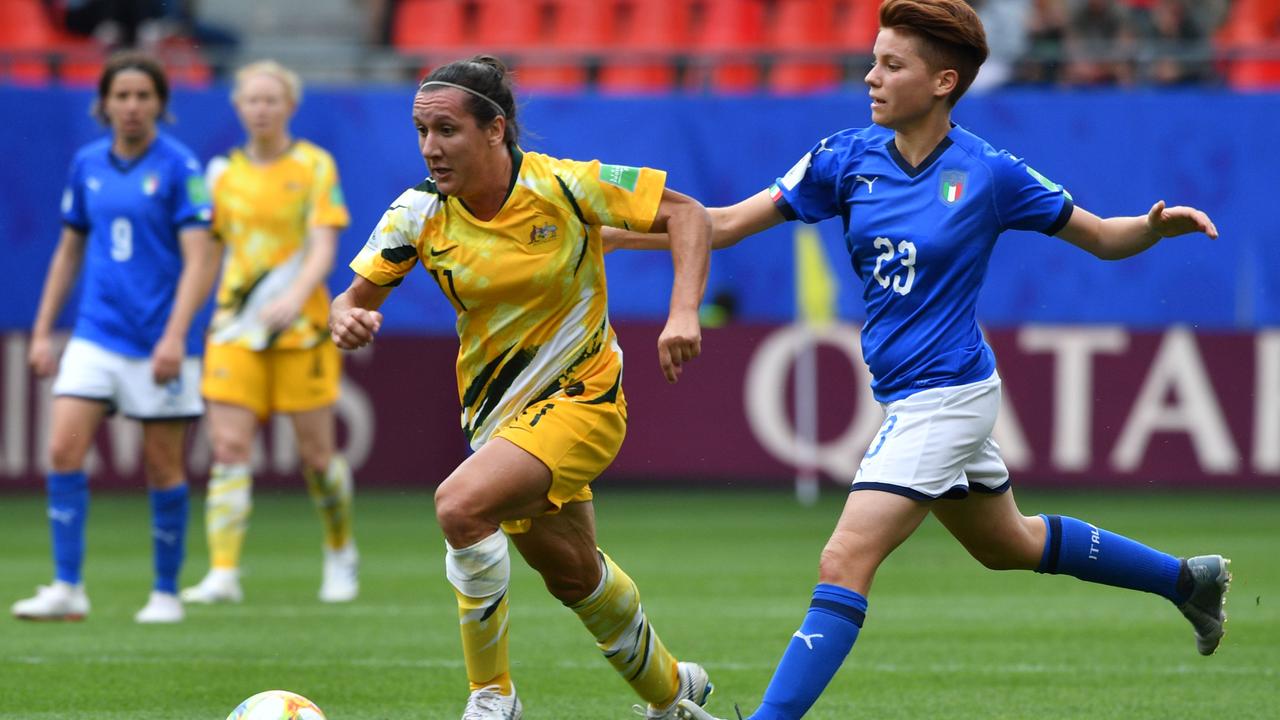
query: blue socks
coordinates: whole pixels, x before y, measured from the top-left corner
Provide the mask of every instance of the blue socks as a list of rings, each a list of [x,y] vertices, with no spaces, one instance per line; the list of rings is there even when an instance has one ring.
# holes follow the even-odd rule
[[[150,490],[155,579],[154,590],[162,592],[176,594],[179,573],[185,552],[185,535],[188,513],[188,487],[184,484],[165,490]]]
[[[761,705],[748,720],[791,720],[803,716],[819,697],[850,651],[862,626],[867,608],[867,600],[855,591],[831,584],[817,584],[810,607],[799,630],[793,636],[766,691]]]
[[[50,524],[53,555],[56,579],[74,585],[81,583],[81,572],[84,556],[84,537],[89,495],[86,474],[81,470],[67,473],[51,473],[46,477],[47,495],[47,512]]]
[[[1158,594],[1179,605],[1186,601],[1186,592],[1179,590],[1180,561],[1173,556],[1160,552],[1127,538],[1096,527],[1071,517],[1041,514],[1047,528],[1045,548],[1037,573],[1070,575],[1081,580]]]

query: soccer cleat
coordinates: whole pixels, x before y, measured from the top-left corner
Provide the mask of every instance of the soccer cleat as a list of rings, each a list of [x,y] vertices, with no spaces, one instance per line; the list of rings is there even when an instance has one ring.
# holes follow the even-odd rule
[[[1185,562],[1193,580],[1193,588],[1186,602],[1177,607],[1191,623],[1195,632],[1197,649],[1201,655],[1209,656],[1215,652],[1225,632],[1224,627],[1227,617],[1224,607],[1231,576],[1229,570],[1230,560],[1218,555],[1189,557]]]
[[[73,585],[56,579],[50,586],[38,586],[35,596],[15,602],[10,610],[17,619],[37,621],[82,621],[86,616],[91,608],[82,584]]]
[[[179,598],[176,594],[158,591],[151,591],[147,605],[135,614],[135,621],[144,624],[175,623],[183,621],[185,615],[184,609]]]
[[[324,554],[323,581],[317,597],[323,602],[330,603],[350,602],[355,599],[359,593],[358,572],[359,557],[354,543],[349,543],[340,550],[325,549]]]
[[[714,689],[705,670],[699,664],[688,662],[677,663],[678,687],[676,698],[670,705],[660,708],[650,705],[646,707],[634,704],[633,709],[637,714],[642,714],[648,720],[676,720],[682,717],[681,708],[686,704],[700,708],[704,705]],[[713,716],[705,715],[708,719]]]
[[[679,702],[677,706],[676,717],[682,720],[725,720],[712,715],[702,707],[690,700],[685,699]],[[742,720],[741,711],[737,711],[738,719]]]
[[[499,685],[491,685],[479,689],[472,692],[462,715],[462,720],[520,720],[522,716],[522,704],[513,688],[512,695],[505,695],[501,694]]]
[[[197,585],[182,590],[180,597],[183,602],[197,604],[238,603],[242,601],[243,595],[238,578],[238,570],[232,569],[212,568]]]

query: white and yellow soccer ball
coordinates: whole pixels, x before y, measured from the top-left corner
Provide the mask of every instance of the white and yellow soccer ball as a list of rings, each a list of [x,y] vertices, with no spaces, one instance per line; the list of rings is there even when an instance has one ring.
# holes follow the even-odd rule
[[[282,690],[269,690],[254,695],[243,702],[230,713],[226,720],[326,720],[324,713],[310,700],[298,694]]]

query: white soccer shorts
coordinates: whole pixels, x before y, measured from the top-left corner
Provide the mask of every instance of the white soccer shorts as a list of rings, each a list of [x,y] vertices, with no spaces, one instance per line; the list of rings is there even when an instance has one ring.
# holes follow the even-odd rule
[[[971,489],[978,492],[1001,493],[1009,488],[1008,471],[991,436],[1000,404],[1001,384],[999,376],[994,373],[985,380],[965,385],[924,390],[883,405],[886,419],[864,456],[851,490],[882,490],[918,500],[966,497]]]
[[[204,409],[200,391],[201,363],[199,357],[189,356],[183,360],[179,378],[163,385],[157,385],[152,376],[151,359],[130,357],[106,349],[90,341],[73,337],[67,344],[61,359],[57,376],[52,389],[54,396],[69,396],[106,402],[113,411],[118,411],[127,417],[140,420],[162,420],[193,419],[202,415]]]

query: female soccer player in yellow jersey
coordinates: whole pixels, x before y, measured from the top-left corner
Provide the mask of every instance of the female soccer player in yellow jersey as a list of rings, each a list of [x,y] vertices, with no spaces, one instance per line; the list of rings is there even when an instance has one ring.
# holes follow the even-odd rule
[[[442,482],[435,494],[436,513],[447,542],[446,571],[457,595],[464,655],[471,691],[464,719],[519,718],[522,712],[509,671],[507,640],[508,535],[554,596],[578,615],[610,662],[645,702],[635,708],[650,718],[673,718],[680,699],[703,705],[712,688],[703,668],[675,660],[644,615],[634,582],[596,546],[591,481],[614,459],[626,430],[626,401],[621,387],[622,355],[608,320],[601,225],[669,232],[675,271],[669,318],[658,342],[659,363],[669,382],[676,382],[683,365],[700,353],[699,306],[708,267],[710,223],[703,206],[666,187],[664,171],[554,158],[520,150],[512,83],[504,65],[493,57],[479,56],[438,68],[423,82],[414,99],[413,119],[431,178],[402,194],[388,210],[353,263],[354,281],[333,303],[330,324],[337,346],[349,350],[371,343],[383,320],[377,308],[419,260],[454,306],[460,343],[457,371],[463,430],[475,452]]]
[[[325,532],[323,578],[318,597],[325,602],[347,602],[357,597],[357,554],[351,526],[352,478],[345,462],[335,451],[334,403],[339,393],[340,356],[328,335],[326,278],[332,268],[338,233],[350,223],[334,162],[325,150],[291,135],[288,126],[300,100],[301,85],[295,73],[271,60],[248,65],[237,73],[232,99],[248,138],[244,146],[210,163],[208,174],[215,210],[214,233],[226,244],[224,269],[207,345],[202,391],[208,402],[208,421],[214,458],[206,502],[206,528],[212,567],[200,583],[182,592],[185,602],[211,603],[241,600],[238,565],[251,508],[251,447],[259,423],[274,413],[288,413],[295,432],[305,480],[322,518]]]

